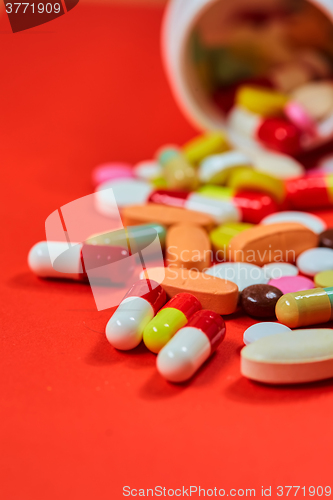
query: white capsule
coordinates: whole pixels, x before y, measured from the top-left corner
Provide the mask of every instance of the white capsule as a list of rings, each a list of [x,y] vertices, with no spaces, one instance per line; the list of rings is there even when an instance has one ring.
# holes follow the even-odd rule
[[[275,213],[264,218],[260,223],[266,225],[287,222],[293,222],[301,224],[307,227],[315,233],[319,234],[327,229],[326,223],[319,217],[309,213],[297,211],[285,211],[281,212]]]
[[[228,222],[237,222],[241,220],[241,213],[239,209],[229,200],[227,201],[214,199],[209,197],[206,197],[198,193],[191,193],[183,205],[186,209],[200,212],[209,214],[215,220],[218,225]]]
[[[142,339],[144,327],[154,318],[154,310],[151,304],[146,300],[141,297],[128,297],[123,300],[109,321],[106,326],[106,337],[112,346],[120,350],[129,350],[138,346]]]
[[[157,368],[160,374],[166,379],[172,382],[182,382],[189,379],[209,357],[211,353],[211,344],[207,336],[202,331],[197,328],[191,327],[184,327],[176,333],[174,337],[162,348],[157,357]]]
[[[28,264],[30,268],[37,276],[47,278],[53,278],[80,279],[80,273],[82,276],[81,252],[82,244],[78,243],[72,243],[70,247],[67,242],[51,242],[43,241],[34,245],[31,249],[28,255]]]
[[[201,163],[198,171],[198,175],[201,182],[206,183],[211,182],[209,181],[219,182],[219,177],[222,179],[225,174],[230,171],[234,168],[241,166],[245,166],[252,167],[252,162],[250,158],[242,152],[234,150],[220,154],[210,156],[204,159]]]

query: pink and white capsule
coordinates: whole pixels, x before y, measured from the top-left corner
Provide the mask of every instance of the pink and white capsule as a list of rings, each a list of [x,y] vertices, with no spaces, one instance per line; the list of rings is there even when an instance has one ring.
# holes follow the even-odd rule
[[[226,331],[225,323],[221,316],[212,311],[206,310],[201,310],[193,315],[185,327],[181,328],[167,344],[162,348],[157,357],[157,368],[160,374],[167,380],[171,382],[183,382],[192,377],[199,368],[210,356],[224,339]]]
[[[159,284],[152,280],[142,279],[134,284],[129,290],[109,321],[106,326],[106,336],[111,345],[120,350],[129,350],[138,346],[142,339],[145,326],[150,322],[158,311],[166,303],[166,296],[165,292]]]

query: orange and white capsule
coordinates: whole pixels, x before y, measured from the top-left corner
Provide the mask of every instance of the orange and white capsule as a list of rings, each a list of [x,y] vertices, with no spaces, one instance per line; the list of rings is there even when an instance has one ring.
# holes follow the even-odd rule
[[[180,329],[168,343],[162,348],[157,357],[157,368],[160,374],[166,379],[171,382],[183,382],[192,377],[199,368],[210,356],[224,339],[226,332],[226,328],[225,323],[221,316],[212,311],[206,310],[201,310],[194,314],[186,326]]]

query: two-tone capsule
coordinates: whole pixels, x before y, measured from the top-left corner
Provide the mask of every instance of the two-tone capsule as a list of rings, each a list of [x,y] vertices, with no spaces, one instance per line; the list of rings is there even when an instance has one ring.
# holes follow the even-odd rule
[[[142,339],[144,329],[163,305],[166,303],[166,296],[165,292],[159,284],[152,280],[143,279],[134,284],[128,291],[106,326],[106,337],[113,347],[122,350],[129,350],[138,346]]]
[[[182,382],[188,380],[210,356],[215,350],[225,337],[226,331],[225,323],[221,316],[212,311],[206,310],[202,310],[194,314],[185,327],[180,329],[168,343],[163,348],[159,353],[157,359],[157,368],[160,374],[166,379],[172,382]]]
[[[299,178],[287,180],[286,184],[287,196],[287,201],[290,206],[295,209],[305,209],[331,207],[333,204],[333,174],[329,173],[317,173],[319,174],[307,175]]]
[[[164,189],[155,190],[149,183],[135,179],[119,179],[114,181],[107,182],[99,186],[95,193],[95,201],[96,209],[101,213],[108,216],[113,216],[116,209],[139,204],[152,203],[174,207],[183,208],[187,210],[201,212],[209,215],[215,220],[216,224],[220,224],[231,221],[242,221],[254,223],[258,223],[265,217],[277,211],[277,204],[271,197],[266,194],[248,191],[239,192],[230,188],[212,185],[207,185],[194,192]],[[112,187],[112,194],[109,193]]]
[[[327,322],[333,319],[333,287],[327,288],[316,288],[309,290],[285,294],[279,299],[276,305],[276,316],[279,321],[290,328],[297,328],[305,326],[323,323]]]
[[[115,231],[100,233],[89,237],[85,242],[86,244],[104,246],[120,246],[128,248],[130,254],[132,254],[145,250],[145,256],[150,255],[151,253],[155,254],[160,247],[165,248],[166,228],[159,224],[155,223],[153,224],[146,224],[135,226],[129,226]],[[157,239],[159,240],[160,246],[156,244]]]
[[[201,305],[198,299],[190,293],[179,293],[172,298],[158,313],[148,324],[143,331],[143,340],[148,349],[157,354],[169,341],[179,329],[186,325],[188,321],[197,311],[201,310]]]
[[[30,251],[28,257],[28,264],[31,270],[38,276],[44,278],[50,278],[71,279],[81,281],[88,281],[88,274],[90,282],[94,281],[107,282],[118,284],[125,283],[131,276],[133,272],[132,266],[128,264],[128,260],[124,260],[130,255],[127,248],[118,245],[114,246],[88,245],[80,243],[72,243],[70,246],[67,242],[43,241],[33,246]],[[119,264],[113,267],[112,274],[105,272],[105,266],[116,262]],[[88,271],[94,270],[93,274]]]

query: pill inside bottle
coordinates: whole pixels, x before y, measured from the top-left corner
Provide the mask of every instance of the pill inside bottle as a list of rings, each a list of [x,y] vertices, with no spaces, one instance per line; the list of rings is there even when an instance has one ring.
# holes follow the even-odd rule
[[[332,82],[333,64],[333,5],[328,8],[328,2],[304,0],[265,0],[254,2],[232,2],[208,0],[194,4],[172,0],[166,14],[163,41],[164,60],[174,93],[192,121],[204,128],[215,129],[228,128],[233,144],[245,148],[266,148],[293,155],[327,141],[333,137],[333,127],[325,137],[319,137],[316,131],[321,129],[321,124],[333,114],[333,86]],[[180,32],[176,38],[174,32]]]

